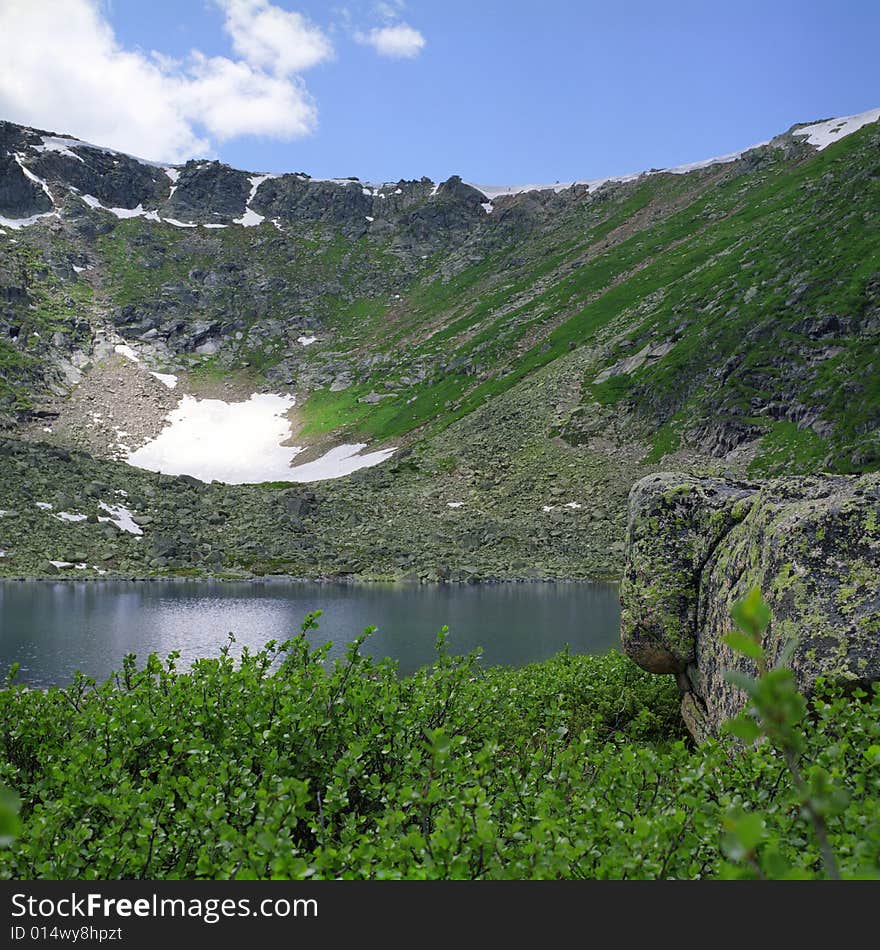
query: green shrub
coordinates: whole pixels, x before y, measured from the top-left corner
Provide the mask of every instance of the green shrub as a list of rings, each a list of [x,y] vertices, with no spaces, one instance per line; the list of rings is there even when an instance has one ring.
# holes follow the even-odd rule
[[[130,656],[117,676],[100,686],[82,677],[67,688],[39,692],[14,685],[0,694],[0,782],[21,796],[20,833],[10,848],[0,850],[0,876],[16,878],[697,878],[723,871],[724,820],[735,810],[761,810],[762,829],[788,862],[811,874],[821,865],[782,758],[767,743],[736,757],[720,743],[694,749],[682,738],[672,678],[650,677],[617,653],[601,657],[567,655],[518,670],[480,668],[475,657],[449,657],[441,636],[434,666],[400,679],[393,664],[362,657],[355,642],[344,660],[328,667],[325,648],[311,649],[305,635],[234,662],[229,648],[183,672],[151,655],[141,670]],[[845,874],[873,874],[878,867],[880,692],[855,703],[828,691],[815,704],[805,732],[804,753],[847,785],[848,805],[828,820],[828,833]]]

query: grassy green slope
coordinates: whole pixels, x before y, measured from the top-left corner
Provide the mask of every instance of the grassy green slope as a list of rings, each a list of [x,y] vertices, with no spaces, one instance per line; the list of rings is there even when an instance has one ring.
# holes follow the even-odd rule
[[[753,467],[758,472],[823,466],[851,472],[880,465],[877,440],[880,370],[876,363],[878,279],[880,272],[880,180],[877,173],[877,128],[871,127],[794,166],[779,153],[768,155],[757,170],[688,182],[668,175],[651,178],[606,205],[569,208],[550,231],[529,241],[526,261],[517,243],[446,280],[427,274],[410,292],[401,308],[408,313],[406,325],[392,323],[378,349],[397,353],[395,368],[366,377],[355,391],[314,393],[304,408],[310,433],[336,427],[346,419],[354,430],[382,441],[422,427],[442,427],[480,406],[575,347],[611,340],[595,367],[613,364],[654,341],[675,343],[662,359],[596,384],[595,373],[585,375],[584,402],[620,406],[655,430],[654,455],[714,426],[766,437]],[[373,407],[356,403],[360,395],[391,381],[410,363],[420,361],[438,368],[423,383]],[[630,221],[631,234],[619,234],[621,221]],[[778,417],[782,407],[796,418]],[[805,417],[819,426],[798,425]]]

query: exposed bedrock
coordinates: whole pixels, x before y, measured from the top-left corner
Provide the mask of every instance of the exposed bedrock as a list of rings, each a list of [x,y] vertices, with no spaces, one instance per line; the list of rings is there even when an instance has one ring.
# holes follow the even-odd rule
[[[722,723],[745,705],[744,693],[724,679],[725,669],[738,669],[754,674],[749,661],[734,655],[721,639],[732,630],[731,607],[757,585],[771,609],[772,619],[763,643],[772,663],[792,636],[797,643],[791,664],[801,689],[808,693],[820,675],[855,687],[880,679],[880,475],[786,477],[763,482],[702,478],[674,473],[648,475],[634,486],[629,497],[627,564],[621,588],[621,637],[624,651],[643,668],[656,673],[676,675],[684,694],[682,711],[689,728],[697,739],[717,734]]]

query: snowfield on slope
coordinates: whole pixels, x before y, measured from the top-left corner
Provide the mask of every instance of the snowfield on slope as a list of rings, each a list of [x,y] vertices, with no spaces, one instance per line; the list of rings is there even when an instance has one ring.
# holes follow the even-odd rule
[[[282,445],[291,435],[291,425],[285,414],[296,404],[293,395],[253,394],[247,401],[228,403],[218,399],[198,399],[186,394],[168,416],[166,426],[155,439],[128,455],[126,461],[133,466],[172,475],[190,475],[208,482],[215,480],[231,484],[252,484],[267,481],[308,482],[341,477],[363,468],[382,463],[394,453],[394,448],[361,455],[364,444],[338,446],[315,461],[292,467],[293,459],[304,451],[303,447]]]
[[[880,117],[880,107],[850,117],[835,118],[801,127],[792,133],[797,136],[805,136],[808,143],[820,151],[842,138],[857,131],[865,125],[877,121]]]

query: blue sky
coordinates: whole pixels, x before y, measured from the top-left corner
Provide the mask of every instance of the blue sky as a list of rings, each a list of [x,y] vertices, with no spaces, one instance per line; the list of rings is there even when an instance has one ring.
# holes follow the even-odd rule
[[[500,0],[342,0],[325,3],[300,0],[40,0],[57,6],[58,32],[68,37],[101,32],[101,47],[87,53],[93,62],[106,56],[105,75],[120,77],[106,93],[97,77],[77,75],[82,67],[59,51],[48,91],[24,98],[0,75],[0,114],[162,159],[205,151],[235,166],[261,171],[305,171],[320,177],[356,175],[368,181],[459,174],[467,180],[489,184],[563,181],[668,166],[733,151],[769,137],[796,122],[855,113],[880,106],[880,5],[874,0],[696,2],[692,0],[593,2]],[[28,19],[32,0],[4,0],[20,13],[10,27],[26,50],[48,41],[46,26]],[[249,103],[250,90],[259,90],[266,117]],[[63,97],[58,89],[83,82],[83,93]],[[250,29],[258,13],[266,15],[264,31]],[[174,101],[174,115],[163,113],[162,97]],[[375,31],[394,30],[384,48]],[[85,20],[63,23],[80,6]],[[10,49],[27,72],[26,53]]]

